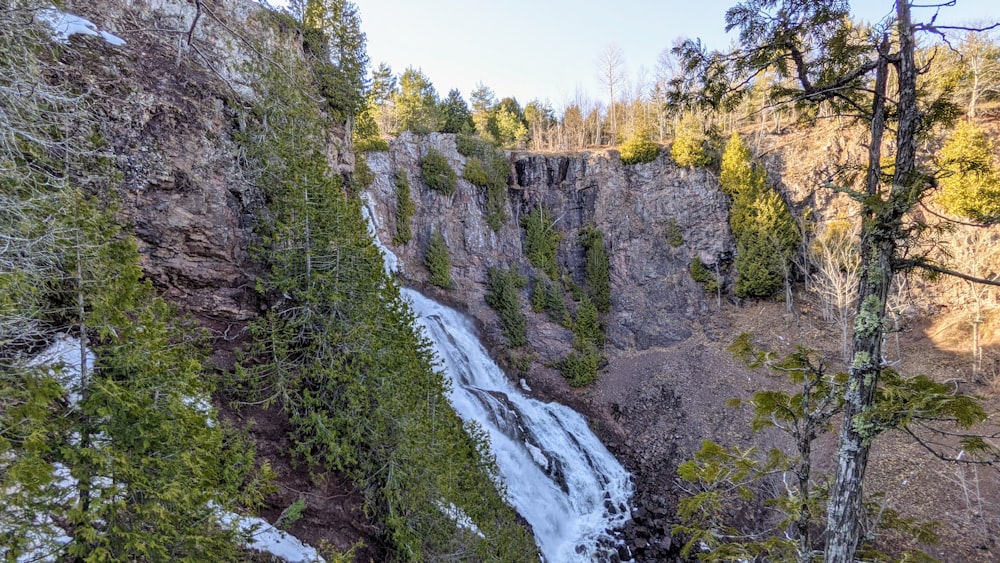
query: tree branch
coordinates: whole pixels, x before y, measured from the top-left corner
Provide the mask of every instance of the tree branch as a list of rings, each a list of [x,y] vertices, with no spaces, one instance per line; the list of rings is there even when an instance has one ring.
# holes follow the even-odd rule
[[[906,269],[919,268],[930,271],[954,277],[975,283],[1000,287],[1000,280],[994,280],[973,276],[938,266],[922,260],[910,259],[904,259],[893,262],[895,267],[901,269]]]

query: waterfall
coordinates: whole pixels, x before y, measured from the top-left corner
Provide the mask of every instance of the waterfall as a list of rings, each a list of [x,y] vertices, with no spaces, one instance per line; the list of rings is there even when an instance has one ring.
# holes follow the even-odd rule
[[[593,434],[582,416],[568,407],[555,403],[546,403],[526,397],[510,383],[502,370],[494,363],[478,338],[471,322],[462,314],[436,302],[411,289],[401,289],[402,294],[410,303],[420,326],[431,343],[450,383],[450,402],[463,420],[479,424],[486,432],[511,504],[532,527],[541,552],[547,561],[560,562],[591,561],[614,548],[613,530],[624,525],[630,517],[628,503],[633,491],[630,475]],[[387,268],[399,263],[395,256],[373,235],[374,242],[385,253]],[[374,232],[374,217],[370,200],[366,199],[364,214]]]

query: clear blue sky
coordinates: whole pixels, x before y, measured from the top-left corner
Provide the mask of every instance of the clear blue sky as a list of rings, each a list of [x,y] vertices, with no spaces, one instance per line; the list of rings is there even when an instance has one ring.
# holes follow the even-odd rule
[[[612,43],[623,52],[628,80],[634,84],[643,67],[649,81],[655,77],[658,55],[679,37],[699,37],[711,48],[725,48],[731,41],[724,33],[724,14],[737,0],[622,0],[618,2],[587,0],[509,0],[488,2],[473,0],[353,0],[359,9],[367,42],[367,50],[373,67],[384,60],[398,76],[409,66],[421,69],[443,98],[451,88],[459,88],[465,100],[479,81],[492,88],[498,98],[513,96],[523,105],[533,99],[547,100],[559,110],[579,92],[592,99],[602,99],[604,90],[597,77],[597,61],[601,52]],[[957,0],[957,6],[943,9],[936,23],[946,25],[987,19],[1000,20],[1000,0]],[[893,0],[856,0],[851,3],[858,18],[874,22],[893,10]],[[918,8],[914,18],[928,19],[932,12]]]

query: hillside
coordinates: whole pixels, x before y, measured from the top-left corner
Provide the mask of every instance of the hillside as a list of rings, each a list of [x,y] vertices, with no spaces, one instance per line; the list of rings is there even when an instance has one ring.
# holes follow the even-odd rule
[[[821,255],[858,241],[859,198],[831,186],[831,178],[858,180],[867,154],[867,130],[833,116],[774,112],[774,125],[755,114],[701,115],[697,138],[686,140],[678,113],[671,144],[659,144],[640,126],[622,147],[578,148],[557,138],[569,130],[553,118],[535,130],[559,150],[528,150],[516,100],[475,116],[465,107],[449,125],[416,112],[391,135],[379,134],[404,99],[374,101],[365,66],[356,10],[342,10],[332,28],[314,28],[246,0],[66,0],[57,10],[34,0],[17,0],[0,17],[0,486],[8,493],[0,509],[0,555],[5,558],[222,561],[267,560],[235,515],[259,516],[312,546],[329,561],[536,561],[542,533],[514,509],[486,430],[455,413],[453,387],[405,295],[416,291],[465,313],[510,382],[472,392],[510,429],[513,440],[569,500],[626,527],[591,531],[586,541],[557,546],[569,560],[683,561],[678,507],[698,489],[677,472],[709,440],[754,455],[773,447],[793,455],[795,442],[775,428],[753,431],[755,392],[797,390],[782,373],[748,367],[730,348],[739,335],[777,357],[807,346],[831,382],[852,369],[848,338],[858,327],[851,298],[835,304],[825,283],[852,273],[856,259]],[[866,546],[898,559],[914,547],[946,562],[998,558],[1000,482],[992,466],[962,465],[936,459],[889,419],[914,412],[909,404],[890,414],[872,452],[865,487],[880,504],[865,514]],[[977,394],[991,414],[1000,399],[1000,341],[995,290],[910,269],[892,288],[879,365],[907,383],[924,373],[946,401]],[[955,226],[943,217],[976,217],[977,198],[969,205],[943,172],[906,219],[904,257],[994,280],[1000,270],[999,227]],[[600,494],[609,473],[595,472],[598,492],[578,502],[561,458],[538,447],[506,387],[535,399],[568,405],[584,416],[569,434],[582,444],[587,425],[632,475],[615,484],[631,505]],[[750,535],[774,532],[781,515],[771,503],[735,500],[721,511]],[[836,468],[836,415],[812,447],[815,483]],[[792,498],[792,469],[771,470],[746,493]],[[927,131],[919,154],[936,165],[953,141],[951,125]],[[953,434],[934,444],[953,455],[969,455]],[[990,141],[998,137],[986,105],[977,121]],[[986,171],[998,155],[985,140],[980,146]],[[400,267],[388,272],[381,248],[392,250]],[[925,521],[934,521],[939,543],[927,542]],[[594,450],[581,449],[582,464],[599,465]],[[553,537],[572,525],[555,520]]]

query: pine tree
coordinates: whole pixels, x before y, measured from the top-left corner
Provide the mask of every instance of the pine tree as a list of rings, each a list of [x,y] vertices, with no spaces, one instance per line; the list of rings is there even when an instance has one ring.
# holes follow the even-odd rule
[[[706,139],[702,130],[702,126],[695,114],[686,114],[676,128],[673,142],[671,146],[671,157],[679,166],[693,168],[707,166],[711,160],[704,145]]]
[[[940,181],[941,192],[937,197],[937,201],[947,213],[981,222],[993,222],[1000,218],[1000,174],[993,164],[993,144],[980,127],[971,122],[961,120],[946,140],[939,155],[942,168]]]
[[[453,88],[449,93],[447,98],[441,102],[439,110],[442,119],[440,131],[447,133],[470,133],[474,131],[475,125],[472,119],[472,115],[459,90]]]
[[[439,230],[435,230],[431,236],[427,252],[425,253],[424,263],[429,272],[429,283],[445,289],[450,289],[454,285],[450,277],[451,265],[448,246],[442,234]]]
[[[438,95],[429,79],[419,70],[409,67],[404,71],[399,80],[399,89],[392,95],[397,125],[397,132],[410,131],[417,133],[427,133],[440,130],[441,118],[439,111]]]

